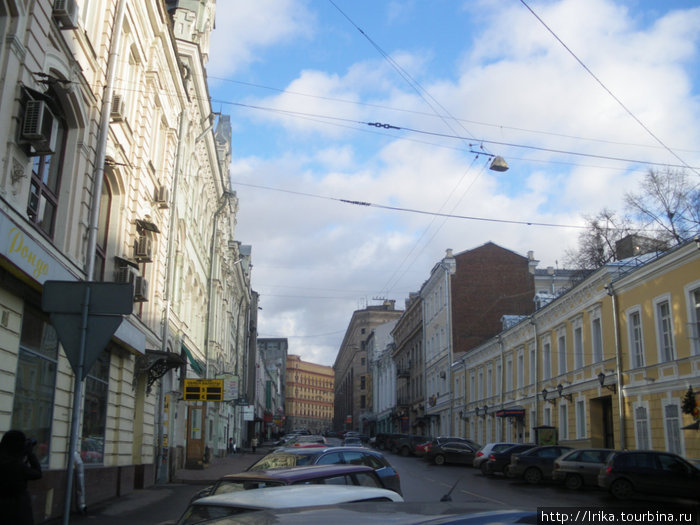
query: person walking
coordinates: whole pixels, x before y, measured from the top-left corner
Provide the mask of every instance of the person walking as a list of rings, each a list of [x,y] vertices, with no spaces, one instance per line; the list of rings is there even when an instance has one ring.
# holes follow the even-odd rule
[[[5,433],[0,441],[0,509],[2,509],[0,516],[0,522],[15,525],[34,525],[31,500],[27,485],[27,481],[40,479],[42,475],[41,466],[33,450],[37,441],[27,439],[24,433],[18,430],[10,430]]]
[[[255,453],[258,445],[258,436],[257,434],[252,438],[251,443],[252,452]]]

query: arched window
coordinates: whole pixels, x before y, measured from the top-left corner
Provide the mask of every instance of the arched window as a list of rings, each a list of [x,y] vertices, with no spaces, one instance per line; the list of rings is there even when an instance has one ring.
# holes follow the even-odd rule
[[[105,176],[102,186],[96,246],[94,273],[94,280],[100,281],[105,280],[104,272],[105,272],[107,246],[108,237],[109,221],[112,199],[112,193],[110,184]]]
[[[67,126],[59,107],[55,104],[50,105],[53,128],[50,147],[42,148],[42,151],[35,151],[32,146],[29,153],[32,159],[32,165],[30,187],[27,209],[27,216],[43,234],[53,239],[57,213],[63,160],[66,144]],[[50,90],[43,98],[47,100],[58,99]],[[45,112],[41,117],[44,124],[49,120]]]

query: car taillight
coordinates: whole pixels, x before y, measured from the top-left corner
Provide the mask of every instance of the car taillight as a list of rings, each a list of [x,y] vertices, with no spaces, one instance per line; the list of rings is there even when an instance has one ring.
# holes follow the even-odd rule
[[[494,455],[495,454],[491,454],[490,456],[489,454],[489,460],[493,460],[495,461],[496,459]]]
[[[485,454],[482,453],[484,452],[479,451],[478,453],[477,451],[476,457],[480,457]]]
[[[556,461],[554,464],[554,467],[553,467],[555,470],[560,468],[560,466]]]
[[[610,475],[612,472],[612,466],[607,466],[606,471],[606,475]]]

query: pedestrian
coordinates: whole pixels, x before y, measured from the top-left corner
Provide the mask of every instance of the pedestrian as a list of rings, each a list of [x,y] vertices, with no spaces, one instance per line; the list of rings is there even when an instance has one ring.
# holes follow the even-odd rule
[[[227,451],[229,455],[234,453],[234,448],[233,439],[231,436],[228,441],[228,449]]]
[[[27,439],[24,433],[18,430],[9,430],[4,434],[0,443],[0,507],[2,513],[0,519],[4,523],[16,525],[34,525],[32,510],[31,499],[27,486],[27,481],[40,479],[42,475],[40,463],[33,451],[36,441]]]
[[[258,445],[258,438],[257,434],[252,438],[251,443],[252,452],[255,453]]]

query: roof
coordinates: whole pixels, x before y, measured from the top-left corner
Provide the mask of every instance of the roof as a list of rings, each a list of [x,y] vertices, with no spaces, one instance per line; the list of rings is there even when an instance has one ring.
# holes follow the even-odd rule
[[[349,485],[317,485],[290,485],[214,495],[197,500],[193,505],[198,506],[216,506],[244,508],[253,510],[264,509],[278,509],[317,505],[327,505],[384,498],[390,501],[402,502],[403,498],[394,491],[379,488]]]
[[[283,481],[290,484],[299,481],[321,478],[325,477],[352,473],[374,471],[371,467],[363,465],[346,465],[333,464],[329,465],[317,465],[296,467],[292,468],[270,469],[255,471],[250,471],[226,475],[220,479],[231,481],[237,480],[244,481]]]

